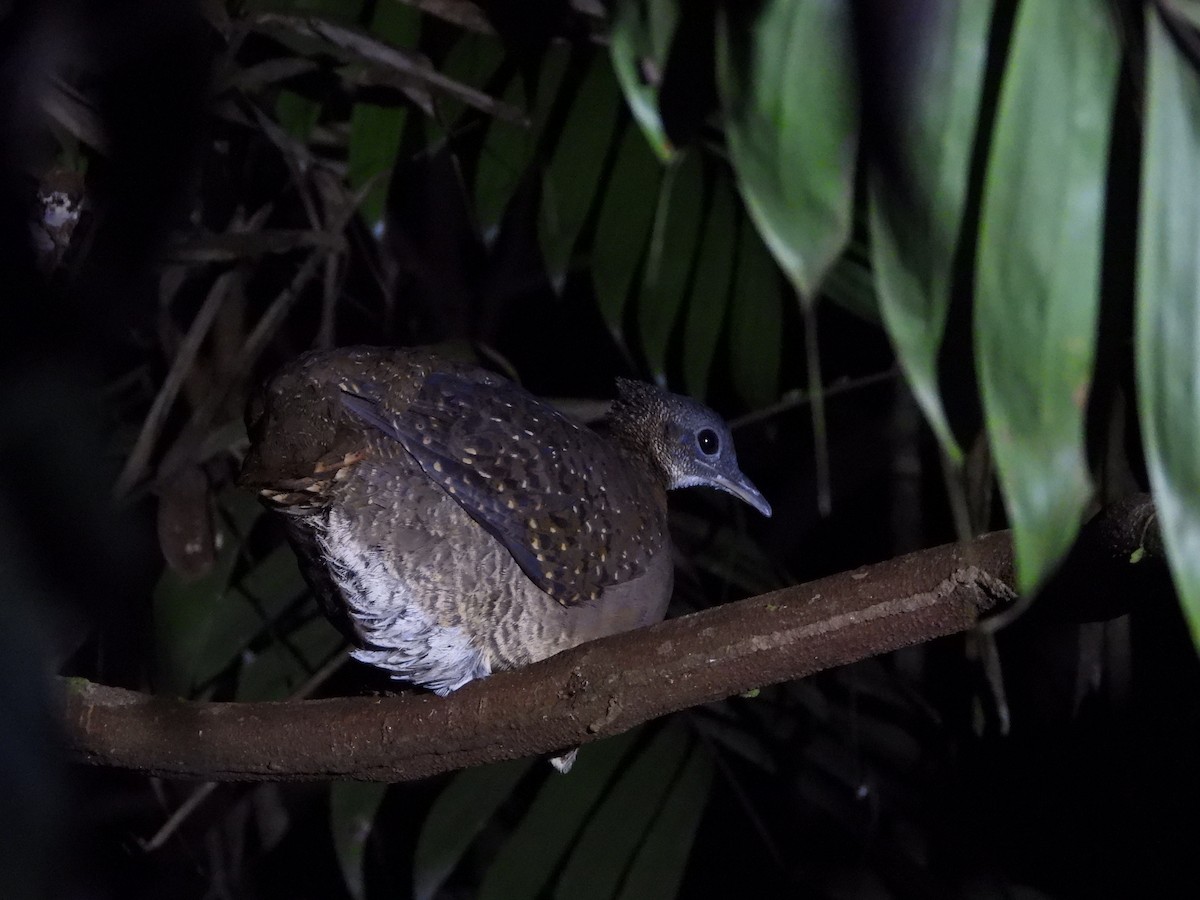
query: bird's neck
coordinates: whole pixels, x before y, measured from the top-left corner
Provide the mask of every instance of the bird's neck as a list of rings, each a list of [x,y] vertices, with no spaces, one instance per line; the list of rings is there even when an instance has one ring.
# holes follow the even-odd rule
[[[671,480],[659,457],[654,446],[646,437],[645,429],[623,427],[624,423],[617,421],[609,421],[600,430],[604,437],[619,448],[622,458],[647,481],[665,498],[666,491],[671,488]]]

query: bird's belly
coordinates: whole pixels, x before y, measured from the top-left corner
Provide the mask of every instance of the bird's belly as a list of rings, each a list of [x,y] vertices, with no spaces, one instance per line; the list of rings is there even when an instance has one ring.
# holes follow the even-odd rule
[[[420,493],[399,509],[368,502],[330,506],[313,532],[331,580],[341,594],[361,643],[352,656],[443,695],[493,671],[519,667],[587,641],[661,620],[670,592],[672,571],[669,553],[663,553],[650,572],[635,581],[608,589],[598,601],[565,608],[530,581],[503,545],[489,536],[481,541],[481,529],[452,499],[436,489]],[[464,557],[463,546],[470,548],[470,559]]]

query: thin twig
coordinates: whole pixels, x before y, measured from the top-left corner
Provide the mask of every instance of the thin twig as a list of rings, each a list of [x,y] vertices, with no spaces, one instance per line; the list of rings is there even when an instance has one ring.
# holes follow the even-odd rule
[[[188,424],[164,458],[159,470],[157,480],[168,478],[182,466],[195,462],[195,451],[216,413],[226,402],[233,387],[244,380],[267,345],[287,319],[290,312],[327,254],[314,251],[308,255],[290,282],[274,299],[245,340],[241,350],[221,385],[215,387],[200,406],[194,412]],[[340,214],[329,224],[329,232],[338,233],[344,228],[355,211],[351,209]]]
[[[731,428],[736,429],[748,426],[777,416],[783,413],[811,404],[813,399],[811,393],[796,391],[789,393],[782,399],[776,403],[734,419],[730,423]],[[823,387],[821,391],[825,399],[847,392],[861,389],[894,379],[899,376],[899,370],[895,366],[885,371],[853,379],[843,379]]]
[[[235,279],[242,276],[239,270],[231,269],[218,276],[211,287],[203,304],[193,320],[186,336],[174,358],[170,369],[144,421],[134,446],[114,487],[114,495],[119,500],[125,498],[134,485],[142,479],[149,466],[150,458],[175,399],[193,365],[200,348]]]

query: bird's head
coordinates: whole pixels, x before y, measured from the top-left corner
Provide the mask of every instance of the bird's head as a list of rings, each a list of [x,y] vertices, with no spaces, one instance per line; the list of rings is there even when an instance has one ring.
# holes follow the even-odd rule
[[[608,423],[611,430],[624,444],[647,456],[663,473],[668,489],[696,486],[713,487],[734,495],[768,517],[772,514],[771,506],[754,485],[740,470],[730,429],[719,415],[699,402],[666,391],[644,382],[617,379],[618,398],[614,402]]]

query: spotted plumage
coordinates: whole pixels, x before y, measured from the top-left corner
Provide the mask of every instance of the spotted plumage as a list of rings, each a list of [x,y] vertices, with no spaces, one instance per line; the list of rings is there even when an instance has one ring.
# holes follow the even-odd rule
[[[426,377],[422,388],[402,412],[391,410],[372,384],[344,384],[342,402],[353,415],[399,443],[419,465],[425,475],[457,501],[468,514],[507,549],[525,574],[548,595],[568,606],[599,599],[605,587],[639,578],[664,545],[665,509],[658,504],[640,507],[638,497],[643,485],[637,471],[611,452],[611,445],[597,433],[574,422],[514,386],[483,385],[453,373],[435,371]],[[619,519],[627,526],[618,531],[608,526]]]
[[[501,376],[419,350],[352,348],[305,355],[272,378],[247,413],[252,442],[241,480],[287,517],[291,539],[327,613],[355,645],[354,657],[442,694],[493,671],[527,664],[590,639],[653,623],[664,616],[673,575],[666,521],[666,490],[703,484],[731,492],[769,516],[770,506],[739,470],[728,429],[718,416],[698,403],[637,382],[620,381],[612,413],[600,431],[579,425]]]

